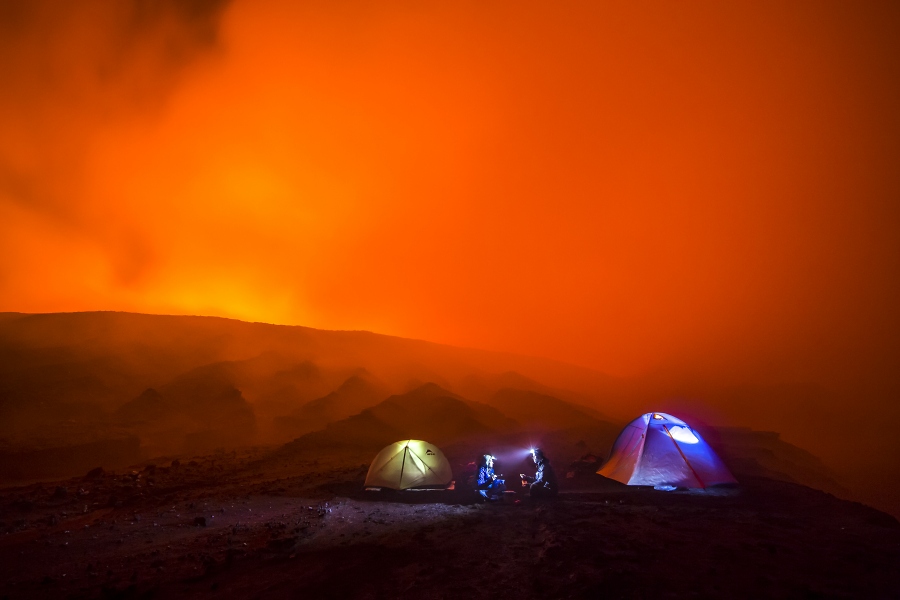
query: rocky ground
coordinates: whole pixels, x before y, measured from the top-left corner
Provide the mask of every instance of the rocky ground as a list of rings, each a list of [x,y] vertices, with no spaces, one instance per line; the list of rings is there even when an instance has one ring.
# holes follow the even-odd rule
[[[626,487],[587,473],[565,481],[557,501],[536,505],[519,496],[498,504],[479,504],[467,490],[390,494],[362,491],[368,458],[350,453],[313,457],[287,457],[251,451],[139,466],[126,471],[94,472],[80,478],[0,490],[0,598],[167,598],[194,595],[235,598],[390,598],[397,597],[644,598],[900,598],[900,524],[890,515],[801,486],[759,478],[744,479],[738,488],[706,492],[666,492]]]

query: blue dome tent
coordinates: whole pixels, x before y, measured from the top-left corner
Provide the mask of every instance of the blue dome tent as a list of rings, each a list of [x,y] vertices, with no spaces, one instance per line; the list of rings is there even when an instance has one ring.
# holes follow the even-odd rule
[[[656,412],[642,415],[627,425],[614,443],[609,458],[596,473],[629,485],[644,485],[662,488],[704,488],[715,485],[738,483],[734,477],[709,445],[687,423],[669,414]]]

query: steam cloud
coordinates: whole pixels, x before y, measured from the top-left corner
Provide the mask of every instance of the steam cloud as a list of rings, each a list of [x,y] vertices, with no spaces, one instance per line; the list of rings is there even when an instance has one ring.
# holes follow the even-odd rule
[[[363,328],[432,340],[551,356],[620,374],[655,371],[672,381],[744,383],[823,382],[846,393],[865,380],[868,397],[888,397],[896,388],[900,254],[896,168],[900,71],[892,7],[790,7],[776,10],[661,6],[652,16],[635,9],[576,5],[566,8],[440,7],[261,2],[21,2],[0,4],[0,310],[34,311],[111,309],[216,315],[335,328]]]

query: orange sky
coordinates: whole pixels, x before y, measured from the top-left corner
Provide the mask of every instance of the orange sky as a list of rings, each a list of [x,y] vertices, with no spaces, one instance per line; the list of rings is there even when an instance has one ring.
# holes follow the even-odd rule
[[[337,329],[363,329],[456,344],[552,357],[620,375],[672,368],[735,381],[852,381],[891,377],[900,356],[900,45],[898,4],[829,2],[551,3],[292,2],[68,3],[16,0],[0,4],[0,310],[32,312],[102,309],[209,315]]]

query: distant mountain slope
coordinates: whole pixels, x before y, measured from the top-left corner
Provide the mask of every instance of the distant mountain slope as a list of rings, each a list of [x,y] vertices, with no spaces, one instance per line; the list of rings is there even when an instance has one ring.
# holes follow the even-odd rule
[[[790,482],[799,483],[837,495],[847,497],[850,493],[845,487],[836,481],[836,476],[816,457],[807,451],[782,440],[779,433],[757,431],[741,427],[720,427],[714,429],[714,442],[720,455],[735,475],[758,476]]]
[[[577,391],[597,389],[611,379],[595,371],[546,359],[457,347],[360,331],[327,331],[298,326],[286,326],[244,322],[214,317],[151,315],[115,312],[37,314],[0,313],[0,354],[6,361],[0,361],[0,373],[17,371],[26,366],[46,365],[120,355],[141,359],[119,367],[119,371],[166,379],[200,366],[220,361],[246,360],[270,351],[298,362],[309,360],[326,369],[339,365],[365,366],[371,373],[393,385],[401,385],[413,377],[456,382],[476,372],[498,373],[514,371],[544,384]]]
[[[224,381],[217,385],[209,385],[205,380],[202,385],[193,385],[186,387],[175,385],[165,386],[160,392],[150,388],[118,409],[109,420],[115,425],[138,435],[146,453],[151,455],[209,451],[215,448],[230,448],[257,442],[257,418],[252,408],[240,391]]]
[[[179,375],[161,388],[171,396],[187,397],[229,387],[239,388],[258,411],[267,414],[285,414],[314,398],[326,392],[345,378],[345,371],[325,371],[309,360],[299,362],[277,352],[266,352],[246,360],[232,361],[221,361],[201,366]]]
[[[156,390],[152,388],[148,388],[137,397],[118,408],[114,414],[114,420],[124,426],[132,426],[155,422],[167,418],[176,407],[168,401]]]
[[[490,404],[497,395],[504,390],[519,390],[525,392],[531,392],[561,400],[571,405],[578,406],[583,412],[601,420],[610,420],[607,416],[597,410],[588,406],[595,404],[592,399],[570,389],[546,385],[515,371],[508,371],[500,373],[475,372],[461,379],[454,388],[465,397]]]
[[[377,447],[402,439],[422,439],[438,444],[482,436],[514,428],[517,424],[492,407],[463,399],[433,383],[428,383],[405,394],[395,395],[374,406],[343,420],[330,424],[323,430],[308,434],[287,445],[286,450],[328,445],[367,446]]]
[[[288,415],[276,417],[275,424],[283,433],[296,435],[324,428],[328,424],[347,418],[377,404],[389,395],[387,386],[363,369],[344,381],[340,387],[324,396],[306,403],[291,411]]]
[[[498,390],[487,403],[514,419],[524,428],[538,430],[550,430],[574,428],[596,425],[602,421],[594,416],[594,411],[574,405],[549,395],[531,391],[509,388]]]
[[[221,379],[242,390],[250,402],[271,407],[266,412],[286,414],[296,407],[290,405],[326,395],[359,368],[364,368],[394,392],[407,391],[410,380],[437,381],[449,389],[457,389],[463,379],[475,373],[516,372],[545,384],[582,391],[601,387],[609,378],[590,370],[542,359],[455,347],[358,331],[324,331],[303,327],[250,323],[211,317],[146,315],[114,312],[31,314],[3,313],[0,322],[0,435],[5,424],[19,429],[34,420],[41,422],[58,414],[78,413],[88,403],[110,412],[149,388],[158,389],[193,370],[198,378]],[[334,380],[313,390],[310,377],[297,386],[299,378],[288,373],[295,365],[311,364],[326,379],[334,373]],[[285,370],[282,387],[273,375],[273,365],[280,363]]]
[[[544,373],[564,382],[604,381],[603,375],[545,360],[454,347],[364,332],[322,331],[303,327],[279,326],[208,317],[146,315],[111,312],[32,314],[3,313],[0,317],[0,439],[27,439],[55,424],[67,424],[58,431],[99,430],[110,423],[134,429],[148,448],[158,444],[146,436],[163,434],[158,429],[136,428],[130,421],[147,420],[154,409],[185,415],[217,415],[209,398],[228,398],[228,390],[238,390],[257,418],[258,443],[281,441],[272,427],[275,418],[291,415],[310,400],[320,399],[298,417],[310,419],[314,428],[346,417],[387,397],[391,393],[405,392],[424,381],[435,381],[452,391],[473,374],[515,372],[538,381]],[[380,387],[376,397],[348,389],[338,392],[339,387],[362,368]],[[160,398],[143,397],[147,389],[154,389]],[[164,447],[173,447],[173,439],[167,439]],[[172,429],[165,435],[177,437]],[[158,424],[165,419],[152,418]]]
[[[39,447],[65,448],[89,438],[92,443],[138,435],[143,453],[281,443],[288,437],[273,427],[277,418],[291,415],[315,399],[303,417],[318,426],[350,419],[354,410],[376,430],[392,431],[391,435],[411,435],[415,419],[403,420],[420,409],[413,405],[376,406],[391,394],[403,395],[429,381],[439,383],[443,400],[431,402],[438,413],[421,417],[429,423],[446,420],[446,427],[434,429],[434,436],[469,431],[511,432],[544,424],[552,428],[574,426],[543,437],[566,449],[576,444],[600,455],[609,450],[608,421],[624,423],[628,418],[658,407],[683,417],[702,416],[708,422],[782,432],[785,437],[825,457],[829,465],[842,464],[841,479],[856,477],[853,486],[896,506],[900,466],[897,438],[888,427],[870,428],[867,410],[850,410],[858,396],[848,396],[842,405],[819,388],[801,385],[731,387],[704,378],[681,384],[678,372],[614,379],[592,370],[544,359],[456,347],[359,331],[324,331],[303,327],[249,323],[213,317],[147,315],[111,312],[45,314],[0,313],[0,442],[8,453]],[[376,396],[338,390],[361,368],[386,388]],[[761,456],[738,454],[734,460],[797,478]],[[879,462],[845,457],[844,448],[880,458]],[[554,408],[543,418],[537,407],[549,401]],[[889,409],[881,418],[890,423],[897,409]],[[779,445],[774,454],[790,451]],[[840,435],[822,435],[826,431],[840,431]]]

